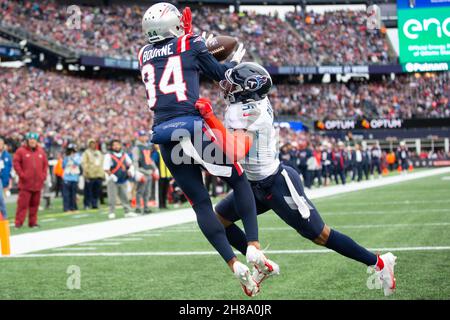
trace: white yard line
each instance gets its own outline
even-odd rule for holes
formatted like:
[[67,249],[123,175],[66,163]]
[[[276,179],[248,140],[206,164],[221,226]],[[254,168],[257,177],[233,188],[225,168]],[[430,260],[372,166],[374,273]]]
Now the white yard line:
[[75,215],[70,218],[74,219],[78,219],[87,217],[91,216],[88,214],[77,214],[79,215]]
[[[390,228],[413,227],[423,227],[446,226],[450,226],[450,222],[440,222],[436,223],[412,223],[390,224],[376,224],[342,225],[334,225],[331,227],[338,229],[350,228],[351,229],[359,229],[382,228]],[[200,232],[199,228],[187,228],[185,229],[172,229],[158,230],[158,232],[165,233],[173,233],[196,232]],[[293,228],[289,227],[260,227],[259,230],[262,231],[275,231],[294,230]]]
[[[162,251],[160,252],[84,252],[52,253],[17,255],[9,257],[12,258],[27,258],[50,257],[109,257],[132,256],[177,256],[218,255],[217,251],[190,251],[168,252]],[[386,252],[390,251],[395,252],[422,251],[439,251],[450,250],[450,246],[419,246],[417,247],[403,247],[381,248],[369,248],[370,251],[381,251]],[[266,250],[266,254],[278,254],[282,255],[287,254],[293,255],[294,254],[308,254],[333,253],[334,251],[327,249],[306,249],[302,250]],[[63,248],[59,249],[52,249],[55,250],[63,250]]]
[[71,227],[42,231],[11,236],[11,251],[13,255],[17,254],[21,254],[61,247],[92,241],[100,240],[155,229],[181,224],[183,223],[195,221],[195,214],[191,208],[174,211],[154,214],[132,218],[125,218],[94,223]]
[[94,247],[101,246],[111,246],[120,245],[123,243],[117,242],[90,242],[86,243],[81,243],[76,245],[81,246],[88,246],[86,247],[92,246],[96,246]]
[[[80,243],[125,235],[139,232],[167,227],[195,221],[196,219],[193,210],[190,208],[154,214],[132,218],[125,218],[71,227],[29,233],[11,236],[11,249],[12,255],[16,255],[72,245]],[[433,169],[409,174],[405,176],[397,176],[351,184],[343,186],[333,186],[325,188],[305,191],[310,199],[314,199],[333,196],[350,192],[368,189],[437,175],[446,173],[450,173],[450,167],[446,168]]]
[[[112,240],[117,241],[122,241],[126,242],[135,241],[140,241],[144,239],[136,237],[125,238],[117,237]],[[111,239],[105,239],[105,241],[111,241]]]
[[62,248],[54,248],[50,250],[55,251],[77,251],[90,250],[94,251],[98,249],[95,247],[64,247]]

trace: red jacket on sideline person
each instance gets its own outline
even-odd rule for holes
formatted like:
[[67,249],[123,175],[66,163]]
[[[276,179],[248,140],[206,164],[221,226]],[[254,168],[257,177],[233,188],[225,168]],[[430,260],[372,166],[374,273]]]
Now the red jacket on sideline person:
[[42,189],[48,173],[48,162],[46,154],[43,148],[38,145],[34,150],[24,143],[16,152],[13,159],[13,166],[15,171],[19,177],[19,184],[18,186],[19,190],[38,191]]

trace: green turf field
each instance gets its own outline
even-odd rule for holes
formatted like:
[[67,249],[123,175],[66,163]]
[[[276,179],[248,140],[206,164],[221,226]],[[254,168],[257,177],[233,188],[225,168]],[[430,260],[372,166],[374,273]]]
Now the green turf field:
[[[314,201],[326,222],[331,226],[352,237],[361,244],[370,248],[404,248],[393,252],[398,257],[396,271],[397,291],[393,296],[385,298],[380,290],[368,290],[366,283],[369,275],[365,266],[334,253],[301,251],[321,248],[300,237],[272,213],[267,213],[259,217],[261,242],[269,251],[282,250],[293,250],[286,252],[273,253],[269,256],[280,265],[282,273],[279,277],[267,280],[256,299],[450,299],[450,179],[448,174],[383,187],[339,195]],[[172,227],[39,252],[45,256],[0,259],[0,299],[248,299],[242,292],[239,285],[218,255],[210,254],[213,250],[193,222]],[[67,270],[70,265],[79,266],[81,273],[80,289],[68,290],[67,283],[68,277]],[[97,253],[108,253],[114,256],[102,256]],[[63,253],[70,256],[50,256]],[[429,247],[425,251],[416,247]],[[93,256],[79,256],[87,253]]]

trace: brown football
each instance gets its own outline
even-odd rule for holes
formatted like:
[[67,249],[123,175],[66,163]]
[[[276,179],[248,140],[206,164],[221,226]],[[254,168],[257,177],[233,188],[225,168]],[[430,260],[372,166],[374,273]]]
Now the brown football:
[[237,44],[237,40],[233,37],[227,36],[216,36],[206,41],[206,46],[208,50],[218,61],[222,61],[228,58],[234,50]]

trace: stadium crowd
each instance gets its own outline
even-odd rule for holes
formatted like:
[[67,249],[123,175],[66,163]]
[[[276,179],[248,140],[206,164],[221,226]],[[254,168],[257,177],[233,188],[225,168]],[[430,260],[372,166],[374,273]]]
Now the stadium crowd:
[[[64,142],[71,140],[79,144],[91,137],[100,140],[120,137],[122,141],[129,143],[135,139],[135,131],[150,128],[152,121],[151,115],[147,108],[144,91],[141,83],[135,79],[115,80],[97,79],[78,77],[60,73],[48,72],[33,68],[1,69],[0,78],[0,135],[13,140],[20,140],[25,133],[35,128],[44,135],[48,146],[62,146]],[[359,118],[363,117],[404,118],[427,118],[450,117],[450,73],[441,73],[436,75],[416,77],[412,75],[399,76],[386,82],[355,83],[307,84],[292,85],[284,84],[275,85],[269,96],[277,116],[289,116],[307,122],[314,120]],[[214,84],[202,83],[202,96],[210,97],[219,113],[224,110],[224,103],[218,88]]]
[[286,19],[296,30],[300,36],[300,42],[308,45],[302,49],[307,49],[309,53],[308,62],[310,64],[324,65],[335,64],[368,64],[372,63],[381,64],[390,62],[389,47],[385,28],[375,29],[368,28],[366,21],[367,19],[365,13],[360,11],[342,10],[320,13],[299,11],[298,13],[291,12],[286,14]]
[[[231,35],[246,43],[251,54],[261,59],[264,65],[271,66],[294,65],[387,63],[391,60],[385,29],[371,30],[366,29],[366,13],[361,11],[338,11],[322,13],[307,12],[289,13],[284,21],[276,14],[263,15],[252,12],[231,13],[228,9],[206,6],[193,9],[195,32],[206,31],[215,34]],[[53,41],[60,45],[68,47],[80,53],[114,57],[135,59],[139,48],[146,42],[141,30],[141,18],[147,7],[133,5],[81,6],[79,19],[75,16],[78,12],[52,0],[34,1],[22,1],[0,0],[0,9],[3,13],[2,24],[24,29],[40,36],[47,41]]]
[[20,139],[27,132],[34,128],[39,128],[38,132],[46,135],[47,143],[62,145],[63,141],[72,140],[86,141],[90,136],[99,139],[106,136],[110,139],[118,136],[127,141],[132,141],[135,130],[149,127],[151,118],[146,106],[145,93],[141,85],[134,80],[118,81],[111,81],[103,79],[88,79],[44,71],[33,68],[23,68],[18,70],[2,69],[0,76],[0,135],[13,139]]
[[278,115],[287,115],[299,117],[303,119],[355,119],[365,117],[392,118],[429,118],[450,117],[450,73],[439,73],[430,75],[403,75],[397,76],[393,79],[386,79],[382,81],[317,84],[285,85],[276,85],[271,93],[271,101]]

